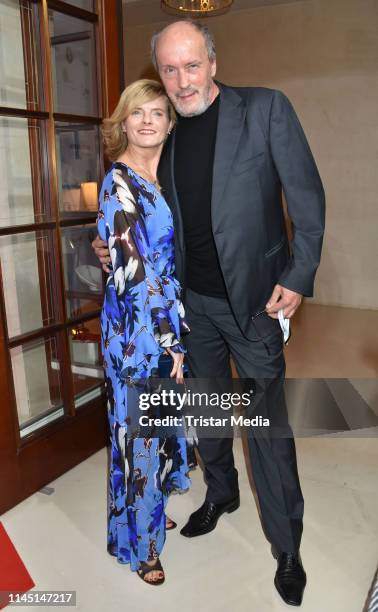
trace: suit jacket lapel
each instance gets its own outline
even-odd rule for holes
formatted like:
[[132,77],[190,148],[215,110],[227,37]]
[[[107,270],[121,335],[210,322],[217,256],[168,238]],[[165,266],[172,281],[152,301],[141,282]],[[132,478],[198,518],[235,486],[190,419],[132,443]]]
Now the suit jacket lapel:
[[[228,180],[232,164],[238,145],[243,128],[246,109],[241,98],[236,91],[217,82],[220,92],[220,100],[213,170],[212,199],[212,216],[215,220],[218,216],[213,214],[217,207],[221,205],[223,193]],[[175,227],[175,242],[184,253],[184,240],[182,216],[174,179],[174,167],[175,129],[164,146],[158,172],[160,182],[163,188],[163,193],[172,211]],[[213,222],[213,231],[217,228]]]
[[175,156],[175,147],[176,131],[174,130],[165,145],[160,159],[158,173],[160,183],[163,189],[162,193],[166,200],[172,212],[175,229],[175,241],[183,252],[184,246],[184,235],[180,205],[176,189],[174,172]]
[[[239,141],[243,130],[246,108],[241,98],[236,91],[217,82],[220,90],[220,101],[215,150],[213,172],[212,195],[212,213],[221,205],[223,195],[229,176],[233,160],[236,153]],[[212,219],[217,219],[215,214]],[[213,222],[213,230],[216,229]]]

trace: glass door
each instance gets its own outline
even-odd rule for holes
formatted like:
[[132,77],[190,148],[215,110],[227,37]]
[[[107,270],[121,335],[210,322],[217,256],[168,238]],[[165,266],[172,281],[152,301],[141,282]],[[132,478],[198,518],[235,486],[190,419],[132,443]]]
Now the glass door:
[[[96,233],[97,195],[103,172],[103,157],[99,128],[103,116],[109,112],[109,101],[104,84],[111,78],[113,93],[120,90],[119,62],[106,62],[107,28],[121,28],[119,3],[88,0],[64,2],[57,0],[0,0],[0,361],[2,406],[0,410],[0,449],[6,456],[0,468],[1,488],[0,511],[10,507],[103,446],[106,440],[106,414],[100,344],[99,316],[103,293],[103,274],[90,245]],[[114,57],[122,53],[118,39],[112,42]]]

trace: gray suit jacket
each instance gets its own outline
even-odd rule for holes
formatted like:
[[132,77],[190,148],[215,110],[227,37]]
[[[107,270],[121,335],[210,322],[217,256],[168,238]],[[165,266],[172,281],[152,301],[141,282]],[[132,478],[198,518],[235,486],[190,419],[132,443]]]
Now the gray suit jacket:
[[[300,123],[289,101],[281,92],[264,88],[234,88],[217,83],[220,89],[220,101],[213,172],[212,207],[212,228],[220,263],[232,309],[242,331],[247,338],[256,339],[256,330],[253,316],[264,308],[276,283],[306,296],[312,296],[316,270],[320,261],[325,219],[325,196],[319,173]],[[176,274],[185,289],[185,244],[182,219],[174,178],[174,152],[175,136],[174,131],[163,151],[159,167],[159,176],[165,195],[174,215],[176,251]],[[289,249],[282,204],[282,189],[285,195],[293,228],[293,237]],[[258,335],[270,333],[275,322],[268,317],[263,317]]]

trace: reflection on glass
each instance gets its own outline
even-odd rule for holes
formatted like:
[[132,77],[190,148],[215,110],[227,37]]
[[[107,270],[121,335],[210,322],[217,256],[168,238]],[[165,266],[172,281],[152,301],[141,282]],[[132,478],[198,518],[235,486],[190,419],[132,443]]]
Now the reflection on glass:
[[61,389],[60,362],[58,357],[56,337],[42,338],[34,341],[11,349],[11,360],[18,415],[21,430],[35,423],[35,429],[40,427],[53,417],[57,418],[63,414]]
[[[36,72],[35,52],[38,41],[35,35],[38,29],[33,27],[33,14],[37,8],[26,2],[14,0],[1,0],[0,5],[0,106],[36,109],[38,105],[38,94],[37,87],[38,79]],[[23,44],[28,58],[27,79],[25,77],[25,72],[23,52]],[[22,18],[24,25],[24,42],[22,34]]]
[[91,246],[91,242],[96,235],[97,231],[95,226],[62,228],[62,246],[64,265],[65,291],[66,299],[67,316],[71,318],[77,317],[86,313],[96,311],[101,307],[103,299],[103,290],[102,271],[98,260]]
[[98,110],[95,41],[95,29],[92,23],[53,11],[49,11],[49,22],[53,69],[54,89],[54,108],[55,112],[67,113],[88,116],[98,116]]
[[100,323],[98,319],[94,319],[79,325],[75,326],[69,330],[69,338],[71,357],[71,367],[75,398],[75,406],[77,407],[89,401],[101,393],[104,380],[104,374],[102,365]]
[[88,11],[93,12],[95,8],[94,5],[94,0],[66,0],[68,3],[77,7]]
[[99,180],[99,131],[97,125],[56,123],[56,141],[57,163],[59,182],[59,192],[60,208],[64,216],[72,216],[78,213],[82,215],[97,212],[98,206],[97,184]]
[[36,232],[0,237],[0,261],[9,337],[13,337],[39,328],[54,322],[56,317],[56,294],[53,282],[52,264],[53,248],[51,232]]
[[[19,118],[0,117],[0,227],[46,221],[48,217],[48,208],[41,180],[43,174],[41,170],[42,164],[41,123],[35,120]],[[30,154],[31,148],[35,154],[32,161]]]

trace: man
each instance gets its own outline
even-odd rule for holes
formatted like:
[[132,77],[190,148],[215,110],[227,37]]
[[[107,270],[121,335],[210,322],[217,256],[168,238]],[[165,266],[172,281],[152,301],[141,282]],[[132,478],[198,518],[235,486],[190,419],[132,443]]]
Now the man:
[[[189,367],[194,378],[231,378],[229,358],[231,354],[240,377],[271,381],[275,383],[266,387],[265,402],[268,412],[285,409],[283,386],[285,366],[282,335],[278,319],[279,309],[290,320],[304,296],[312,296],[315,272],[319,264],[324,228],[324,193],[315,163],[300,124],[287,98],[280,92],[263,88],[233,88],[214,81],[216,66],[214,42],[208,29],[195,22],[181,21],[170,24],[152,38],[152,58],[169,96],[179,115],[177,127],[165,147],[159,168],[160,181],[174,217],[176,237],[176,273],[185,289],[186,316],[191,330],[187,342]],[[248,439],[249,449],[264,528],[278,562],[274,583],[285,603],[301,605],[306,578],[299,553],[303,515],[303,499],[298,478],[294,440],[290,437],[257,436]],[[192,514],[181,532],[187,538],[202,535],[214,529],[221,514],[236,510],[239,505],[238,481],[232,450],[232,439],[201,439],[199,445],[208,487],[204,504]],[[293,237],[289,251],[282,206],[282,189],[285,194],[293,228]],[[107,260],[97,240],[93,245],[104,264]]]

